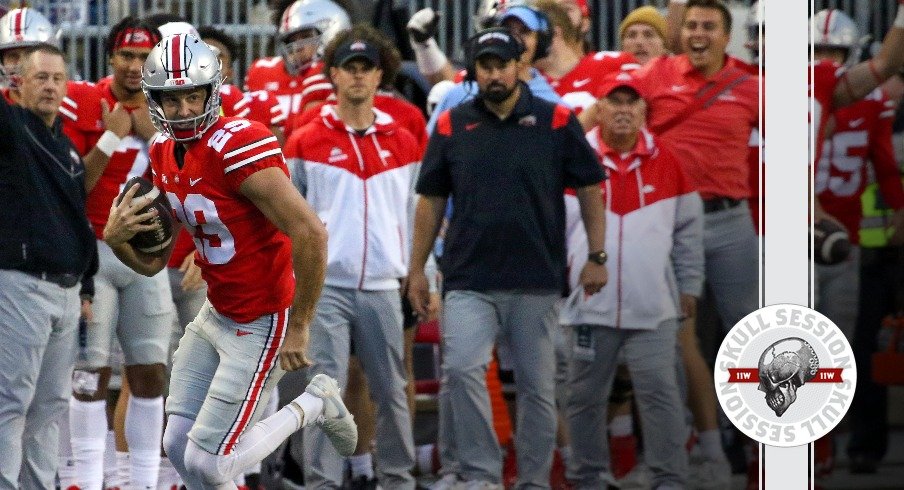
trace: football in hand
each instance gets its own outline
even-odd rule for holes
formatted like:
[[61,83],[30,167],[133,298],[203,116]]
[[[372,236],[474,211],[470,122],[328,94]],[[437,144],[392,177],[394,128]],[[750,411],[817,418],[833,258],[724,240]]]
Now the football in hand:
[[169,204],[166,198],[160,190],[145,178],[138,176],[132,178],[127,181],[122,191],[115,201],[117,205],[121,202],[124,196],[133,185],[138,184],[139,188],[133,197],[133,201],[141,196],[148,195],[153,199],[136,214],[143,214],[154,208],[158,211],[157,215],[149,220],[145,224],[156,222],[160,225],[156,230],[137,232],[128,242],[135,249],[145,254],[155,256],[162,256],[173,239],[173,223]]
[[845,260],[848,256],[851,250],[851,243],[848,234],[845,229],[832,220],[822,219],[815,223],[813,228],[814,254],[815,263],[822,265],[835,265]]

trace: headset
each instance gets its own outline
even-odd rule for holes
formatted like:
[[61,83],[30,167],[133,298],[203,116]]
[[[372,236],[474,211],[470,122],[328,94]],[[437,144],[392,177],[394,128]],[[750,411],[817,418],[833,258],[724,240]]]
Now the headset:
[[501,8],[497,13],[497,17],[504,15],[507,9],[518,8],[530,11],[536,17],[539,27],[537,31],[537,44],[532,61],[533,62],[548,56],[551,48],[553,34],[552,25],[547,15],[534,7],[523,4],[516,4]]
[[525,47],[516,36],[513,35],[509,29],[502,27],[494,27],[482,30],[473,35],[464,42],[464,52],[467,65],[464,81],[476,82],[476,47],[478,39],[484,35],[489,33],[496,32],[503,33],[509,36],[516,41],[519,47],[519,56],[524,53]]

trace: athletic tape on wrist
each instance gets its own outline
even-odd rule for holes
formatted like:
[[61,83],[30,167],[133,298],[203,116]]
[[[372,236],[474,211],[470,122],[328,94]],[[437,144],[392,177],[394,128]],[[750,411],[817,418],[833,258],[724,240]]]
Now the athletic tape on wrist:
[[107,130],[102,135],[95,146],[103,153],[109,157],[115,152],[121,142],[121,138],[111,131]]

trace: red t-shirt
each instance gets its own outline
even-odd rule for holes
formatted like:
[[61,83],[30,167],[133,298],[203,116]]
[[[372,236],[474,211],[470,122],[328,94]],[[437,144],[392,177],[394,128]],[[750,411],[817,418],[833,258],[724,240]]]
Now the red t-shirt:
[[[751,130],[759,124],[759,78],[755,75],[747,74],[747,78],[720,95],[708,106],[697,110],[665,133],[657,136],[664,146],[668,146],[682,163],[689,178],[704,199],[720,196],[742,199],[749,197],[748,144]],[[698,92],[709,83],[716,83],[724,76],[746,70],[738,65],[736,60],[727,57],[725,67],[712,77],[705,77],[692,67],[686,55],[658,57],[634,72],[643,85],[648,106],[648,125],[653,131],[680,113],[693,102]]]

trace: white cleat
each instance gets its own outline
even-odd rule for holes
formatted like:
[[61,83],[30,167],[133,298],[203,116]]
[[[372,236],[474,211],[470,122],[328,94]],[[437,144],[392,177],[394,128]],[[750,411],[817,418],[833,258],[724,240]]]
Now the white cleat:
[[353,418],[344,404],[337,381],[324,374],[317,374],[306,387],[306,392],[323,400],[323,408],[322,415],[314,422],[321,428],[332,444],[342,456],[349,456],[353,454],[357,445],[357,427]]

